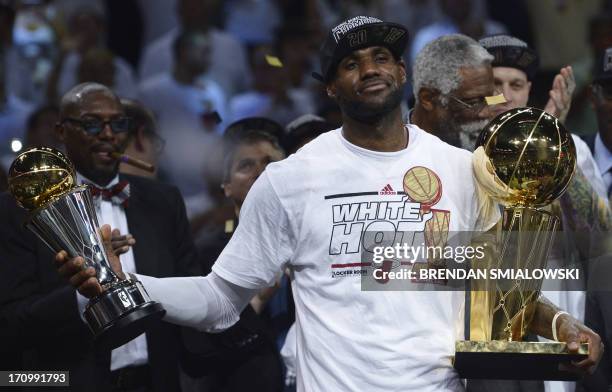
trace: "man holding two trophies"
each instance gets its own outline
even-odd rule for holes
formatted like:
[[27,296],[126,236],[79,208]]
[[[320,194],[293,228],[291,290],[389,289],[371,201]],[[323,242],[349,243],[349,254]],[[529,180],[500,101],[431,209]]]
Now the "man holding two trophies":
[[[356,250],[361,250],[362,223],[338,214],[342,205],[365,206],[379,205],[403,196],[378,192],[385,188],[402,189],[412,185],[403,179],[416,168],[433,180],[438,179],[441,192],[436,207],[450,212],[449,231],[476,231],[489,229],[499,218],[497,205],[483,199],[472,176],[471,154],[445,143],[416,126],[403,124],[400,104],[407,71],[401,57],[407,43],[407,31],[403,26],[362,16],[350,19],[332,29],[321,51],[321,74],[316,77],[325,83],[328,95],[339,102],[343,115],[343,127],[322,135],[284,161],[270,164],[253,186],[241,210],[241,224],[213,267],[213,272],[207,277],[160,279],[137,275],[153,299],[161,302],[167,310],[166,321],[210,331],[228,328],[254,294],[269,283],[284,266],[290,268],[296,304],[298,390],[385,390],[462,391],[463,386],[451,364],[455,340],[463,336],[462,312],[464,293],[447,291],[388,291],[366,292],[360,290],[360,266],[355,267]],[[595,367],[601,355],[599,336],[543,299],[537,305],[532,332],[551,337],[555,335],[567,343],[570,351],[577,351],[580,342],[590,342],[589,357],[574,365],[576,371],[588,371]],[[83,269],[81,257],[69,258],[64,251],[55,256],[59,271],[85,296],[94,297],[102,291],[92,269]],[[382,219],[386,227],[397,227],[405,217],[382,209],[373,219],[368,212],[360,215],[362,221]],[[430,215],[418,212],[408,222],[425,224]],[[109,254],[116,273],[125,276],[118,258]],[[110,229],[102,229],[106,245],[110,247]]]

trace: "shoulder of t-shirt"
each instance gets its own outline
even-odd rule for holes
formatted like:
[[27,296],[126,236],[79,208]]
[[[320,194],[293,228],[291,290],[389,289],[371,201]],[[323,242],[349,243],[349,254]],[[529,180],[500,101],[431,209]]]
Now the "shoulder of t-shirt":
[[444,155],[439,155],[441,159],[464,162],[471,162],[472,153],[466,150],[449,144],[438,137],[422,129],[414,124],[408,124],[408,126],[412,131],[416,133],[418,137],[417,142],[423,144],[419,148],[438,154],[442,154]]
[[329,162],[330,156],[338,153],[339,135],[340,129],[336,129],[322,134],[317,137],[305,145],[296,152],[285,159],[281,161],[270,163],[266,168],[270,181],[276,190],[297,188],[306,183],[310,176],[320,172],[317,170],[317,166],[325,162]]

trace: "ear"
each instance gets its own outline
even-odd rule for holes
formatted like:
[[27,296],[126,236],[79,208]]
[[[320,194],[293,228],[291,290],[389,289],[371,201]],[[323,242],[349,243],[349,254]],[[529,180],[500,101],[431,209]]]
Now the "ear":
[[439,96],[439,92],[437,90],[433,90],[428,88],[421,88],[418,93],[418,99],[420,106],[427,111],[432,111],[436,108],[437,104],[436,102]]
[[223,182],[225,183],[222,183],[221,187],[223,190],[224,194],[226,198],[231,198],[233,194],[233,192],[231,184],[229,183]]
[[400,80],[404,85],[407,81],[407,76],[406,65],[403,59],[402,59],[398,61],[398,65],[400,66]]
[[527,83],[527,87],[529,91],[529,95],[531,92],[532,82],[528,81]]
[[134,136],[134,146],[138,151],[143,152],[145,149],[145,141],[144,128],[145,127],[141,126],[136,130],[136,132]]
[[336,87],[332,84],[331,83],[326,85],[326,92],[328,96],[329,97],[333,99],[337,98],[336,97]]

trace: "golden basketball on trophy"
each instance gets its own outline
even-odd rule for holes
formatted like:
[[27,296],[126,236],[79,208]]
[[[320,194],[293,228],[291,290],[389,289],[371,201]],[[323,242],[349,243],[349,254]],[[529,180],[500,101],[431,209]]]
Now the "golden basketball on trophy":
[[[503,206],[502,219],[496,228],[494,249],[485,260],[476,262],[480,268],[503,270],[529,270],[545,268],[550,248],[559,221],[558,217],[547,211],[545,207],[563,194],[572,178],[576,165],[576,151],[571,135],[554,116],[536,108],[517,108],[498,115],[485,127],[479,137],[473,157],[474,175],[480,188]],[[466,311],[469,315],[468,340],[456,342],[455,367],[463,378],[568,380],[575,379],[575,375],[559,370],[559,364],[586,357],[588,346],[582,345],[578,353],[569,353],[564,342],[524,342],[540,293],[542,280],[530,279],[489,280],[471,282]]]
[[9,170],[9,189],[19,205],[29,211],[29,218],[25,226],[34,233],[50,248],[55,252],[66,251],[70,257],[82,256],[85,262],[84,267],[93,267],[104,292],[89,301],[84,313],[84,317],[98,344],[108,348],[114,348],[122,345],[143,333],[149,324],[161,319],[166,312],[160,304],[151,300],[140,282],[136,280],[121,280],[112,270],[106,255],[100,235],[97,217],[89,186],[85,185],[77,186],[74,166],[65,155],[54,149],[43,147],[36,147],[21,153],[14,161]]

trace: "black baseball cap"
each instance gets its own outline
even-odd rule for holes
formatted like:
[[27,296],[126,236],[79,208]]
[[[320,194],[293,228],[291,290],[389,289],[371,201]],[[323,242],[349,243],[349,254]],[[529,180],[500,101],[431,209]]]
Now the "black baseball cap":
[[515,68],[525,72],[528,80],[533,80],[538,69],[539,62],[537,53],[527,45],[524,41],[512,36],[500,34],[483,38],[479,40],[480,45],[484,47],[494,58],[492,62],[492,67],[506,67]]
[[285,136],[282,141],[283,146],[288,153],[296,151],[298,146],[303,145],[306,140],[313,139],[322,134],[335,128],[332,124],[328,123],[325,119],[319,116],[311,114],[305,114],[295,119],[286,126],[286,131]]
[[608,47],[605,51],[603,55],[600,59],[597,68],[596,75],[593,81],[595,83],[608,82],[612,81],[612,47]]
[[331,29],[320,50],[319,56],[321,73],[312,72],[312,77],[324,83],[330,81],[335,74],[337,66],[341,60],[355,50],[373,46],[383,46],[388,48],[396,58],[400,58],[407,47],[409,35],[407,29],[400,24],[385,22],[377,18],[366,16],[357,16],[343,22]]

